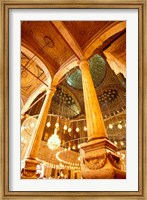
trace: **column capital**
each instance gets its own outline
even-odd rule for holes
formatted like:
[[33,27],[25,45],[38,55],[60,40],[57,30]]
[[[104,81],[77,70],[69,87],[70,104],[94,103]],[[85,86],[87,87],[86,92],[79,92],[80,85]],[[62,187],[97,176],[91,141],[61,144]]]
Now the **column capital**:
[[52,85],[51,85],[46,89],[47,93],[47,94],[52,92],[54,94],[56,90],[56,86]]
[[84,66],[87,65],[89,66],[89,63],[87,59],[83,59],[79,61],[79,65],[80,69],[84,64]]

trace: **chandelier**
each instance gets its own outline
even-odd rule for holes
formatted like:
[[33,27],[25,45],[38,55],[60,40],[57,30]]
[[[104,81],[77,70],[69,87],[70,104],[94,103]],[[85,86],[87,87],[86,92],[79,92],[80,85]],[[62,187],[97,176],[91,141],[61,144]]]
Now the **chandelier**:
[[61,140],[60,140],[58,135],[57,134],[57,128],[54,129],[54,134],[48,139],[48,143],[47,144],[49,148],[49,149],[54,150],[55,150],[60,146],[61,142]]
[[[83,132],[81,129],[80,122],[84,121],[84,129],[82,129],[86,132],[87,130],[85,117],[84,119],[70,119],[70,117],[66,118],[67,117],[64,117],[63,113],[66,111],[65,106],[67,107],[68,106],[65,100],[65,92],[63,91],[63,87],[62,87],[60,96],[59,97],[59,106],[56,111],[59,114],[49,114],[49,119],[46,124],[47,128],[48,128],[54,125],[54,132],[50,137],[47,142],[48,149],[55,150],[60,146],[64,148],[65,138],[67,138],[71,140],[73,136],[74,140],[73,139],[72,144],[68,143],[67,144],[66,148],[68,148],[68,150],[72,148],[73,150],[77,150],[77,148],[75,148],[79,145],[77,144],[76,143],[82,142],[80,140],[76,140],[75,144],[75,141],[76,137],[81,138],[82,134],[83,136]],[[51,123],[51,117],[53,117],[57,118],[55,123]],[[60,129],[60,139],[59,137],[57,134],[57,133]],[[74,124],[76,124],[75,132],[74,130]],[[68,113],[68,116],[71,116],[71,113]],[[69,111],[68,109],[68,112],[71,112],[71,110]],[[62,135],[65,134],[69,136]],[[61,139],[62,141],[62,146],[61,143]],[[49,132],[49,129],[48,130]]]

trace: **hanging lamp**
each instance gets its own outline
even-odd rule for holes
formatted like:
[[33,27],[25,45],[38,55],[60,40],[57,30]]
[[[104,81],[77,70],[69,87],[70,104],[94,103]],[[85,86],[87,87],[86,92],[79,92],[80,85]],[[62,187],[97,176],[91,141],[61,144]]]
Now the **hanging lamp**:
[[55,150],[60,146],[61,142],[61,141],[58,135],[57,134],[57,128],[54,129],[54,134],[48,139],[48,143],[47,144],[49,148],[49,149],[54,150]]

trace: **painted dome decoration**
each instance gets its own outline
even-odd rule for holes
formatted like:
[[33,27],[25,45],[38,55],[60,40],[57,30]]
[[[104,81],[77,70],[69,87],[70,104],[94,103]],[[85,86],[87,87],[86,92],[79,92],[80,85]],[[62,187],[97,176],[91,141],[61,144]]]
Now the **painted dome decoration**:
[[[96,54],[93,56],[88,60],[90,65],[90,71],[94,84],[95,87],[98,87],[104,79],[106,72],[106,63],[105,61],[100,55]],[[74,88],[80,90],[82,90],[83,86],[82,88],[82,80],[81,71],[79,68],[74,72],[66,79],[68,84]]]

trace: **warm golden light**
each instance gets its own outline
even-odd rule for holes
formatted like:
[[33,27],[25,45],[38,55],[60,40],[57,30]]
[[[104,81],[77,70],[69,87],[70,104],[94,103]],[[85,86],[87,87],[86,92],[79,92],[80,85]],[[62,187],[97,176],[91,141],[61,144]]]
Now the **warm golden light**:
[[55,125],[56,129],[57,128],[59,127],[59,123],[57,122]]
[[122,129],[122,125],[120,124],[118,124],[118,128],[121,129]]
[[64,130],[67,130],[67,125],[64,125]]
[[61,142],[58,135],[57,134],[57,128],[56,130],[55,128],[54,133],[48,140],[48,144],[47,142],[48,147],[52,150],[55,150],[60,146]]
[[47,122],[46,126],[49,127],[51,126],[51,123],[49,122]]
[[71,150],[71,147],[68,147],[68,150]]
[[33,124],[32,122],[30,126],[33,128],[35,126],[34,122]]
[[71,132],[72,129],[70,128],[68,128],[68,132]]
[[112,129],[113,127],[113,125],[111,124],[109,124],[109,128]]

